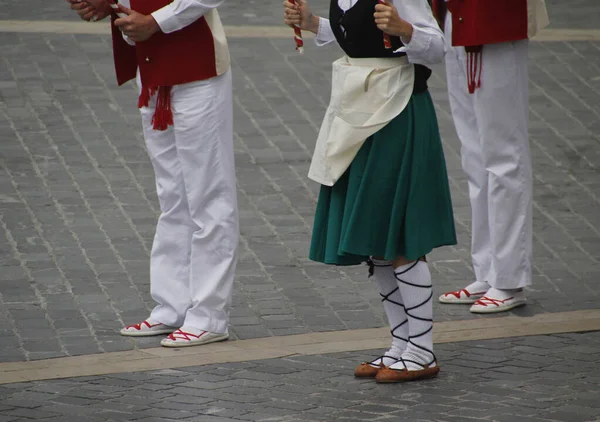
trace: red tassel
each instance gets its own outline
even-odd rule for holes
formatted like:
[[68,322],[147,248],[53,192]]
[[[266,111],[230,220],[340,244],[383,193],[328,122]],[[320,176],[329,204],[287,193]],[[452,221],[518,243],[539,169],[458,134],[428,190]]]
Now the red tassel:
[[169,125],[173,125],[173,116],[171,106],[171,86],[162,86],[160,87],[142,87],[140,95],[138,99],[138,108],[148,106],[150,98],[158,92],[156,100],[155,112],[152,119],[153,129],[163,131],[167,129]]
[[145,106],[148,106],[150,97],[150,92],[148,88],[143,86],[142,85],[140,96],[139,94],[138,103],[138,108],[141,108]]
[[141,108],[149,105],[149,101],[152,95],[153,96],[154,95],[156,91],[156,87],[152,87],[150,88],[143,86],[142,87],[141,92],[139,97],[138,100],[138,108]]
[[468,87],[469,93],[473,94],[477,88],[481,87],[482,59],[482,52],[483,46],[470,46],[465,48],[467,55],[467,77]]
[[164,131],[171,125],[173,125],[173,115],[171,107],[171,86],[159,86],[156,102],[156,107],[154,115],[152,119],[153,127],[156,130]]

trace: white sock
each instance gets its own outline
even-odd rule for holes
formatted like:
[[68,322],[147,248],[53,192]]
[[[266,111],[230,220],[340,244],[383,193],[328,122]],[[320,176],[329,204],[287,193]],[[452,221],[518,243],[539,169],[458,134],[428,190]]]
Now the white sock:
[[160,322],[155,320],[150,317],[149,317],[145,320],[149,323],[148,324],[152,325],[152,326],[157,324],[161,324]]
[[498,300],[505,300],[511,297],[520,296],[524,296],[523,289],[502,289],[490,288],[485,295],[486,297]]
[[488,291],[490,288],[489,284],[487,282],[475,281],[464,288],[471,294],[480,294]]
[[392,336],[392,343],[391,348],[383,355],[392,357],[379,359],[371,362],[378,365],[382,363],[386,366],[390,366],[399,359],[406,348],[408,337],[408,322],[404,308],[402,298],[391,261],[383,261],[372,259],[373,266],[373,273],[381,296],[384,309],[388,319]]
[[394,369],[422,370],[424,365],[430,365],[434,362],[432,328],[433,323],[432,314],[432,284],[430,272],[427,263],[423,261],[419,261],[396,268],[395,274],[405,307],[408,318],[409,339],[406,350],[402,354],[402,361],[390,366]]

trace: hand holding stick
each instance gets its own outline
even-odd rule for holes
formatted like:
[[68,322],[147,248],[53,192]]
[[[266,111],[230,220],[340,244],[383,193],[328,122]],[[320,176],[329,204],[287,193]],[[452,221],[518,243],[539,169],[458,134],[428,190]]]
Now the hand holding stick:
[[[383,35],[383,41],[385,49],[391,49],[392,47],[392,46],[389,34],[388,34],[384,32]],[[379,4],[381,4],[386,5],[386,4],[385,0],[378,0]]]
[[[303,46],[304,46],[301,29],[296,25],[293,25],[294,33],[294,38],[296,45],[296,50],[301,54],[303,54]],[[296,4],[296,0],[290,0],[291,3],[295,5]]]

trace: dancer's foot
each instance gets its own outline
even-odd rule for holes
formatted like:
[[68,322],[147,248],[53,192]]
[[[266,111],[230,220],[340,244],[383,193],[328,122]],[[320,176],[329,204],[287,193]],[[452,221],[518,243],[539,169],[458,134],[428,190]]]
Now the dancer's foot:
[[510,289],[512,290],[490,288],[483,297],[476,301],[470,309],[471,312],[476,313],[493,313],[504,312],[526,304],[526,297],[523,289]]
[[475,281],[461,290],[444,293],[439,298],[439,303],[450,304],[473,304],[485,294],[490,288],[488,284],[484,282]]
[[189,327],[182,327],[161,341],[161,345],[165,347],[173,347],[173,348],[194,346],[227,340],[230,334],[226,333],[214,333]]
[[177,327],[168,326],[157,321],[155,321],[150,318],[147,319],[141,322],[142,323],[127,326],[120,331],[120,334],[124,336],[132,336],[136,337],[151,336],[155,336],[159,335],[170,334],[177,330]]
[[[435,360],[427,364],[417,364],[414,362],[400,361],[390,367],[383,368],[376,374],[376,383],[393,383],[413,381],[436,377],[439,373],[440,369]],[[417,368],[410,369],[411,366]]]
[[390,366],[395,363],[399,361],[399,359],[388,355],[384,355],[375,359],[370,362],[364,362],[355,368],[354,376],[358,378],[374,378],[381,369],[385,367]]

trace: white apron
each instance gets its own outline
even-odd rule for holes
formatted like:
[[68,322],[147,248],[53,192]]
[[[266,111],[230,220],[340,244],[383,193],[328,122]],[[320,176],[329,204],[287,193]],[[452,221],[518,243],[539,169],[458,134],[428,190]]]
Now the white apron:
[[308,175],[310,179],[327,186],[333,186],[348,168],[367,138],[381,129],[402,112],[410,100],[414,85],[414,65],[408,63],[407,57],[354,59],[346,56],[333,63],[333,70],[331,99],[320,130]]

